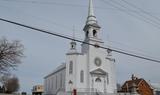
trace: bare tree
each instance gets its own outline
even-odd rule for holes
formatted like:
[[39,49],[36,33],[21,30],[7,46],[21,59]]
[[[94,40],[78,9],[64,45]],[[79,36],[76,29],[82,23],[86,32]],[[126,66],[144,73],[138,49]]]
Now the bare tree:
[[11,74],[9,72],[8,74],[2,75],[0,77],[0,82],[4,87],[5,82],[11,77]]
[[8,79],[4,82],[5,92],[6,93],[12,93],[18,91],[20,86],[19,83],[19,81],[17,77],[13,76],[14,77],[8,77]]
[[1,38],[0,41],[0,75],[2,74],[6,74],[10,72],[11,69],[15,69],[18,65],[20,62],[21,64],[21,58],[24,56],[23,51],[24,49],[22,44],[18,41],[14,41],[10,42],[5,38]]

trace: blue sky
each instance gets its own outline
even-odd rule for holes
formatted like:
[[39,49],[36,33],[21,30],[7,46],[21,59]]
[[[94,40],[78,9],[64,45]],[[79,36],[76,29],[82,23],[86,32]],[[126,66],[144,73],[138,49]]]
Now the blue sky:
[[[136,10],[120,0],[93,0],[95,9],[95,14],[97,18],[99,25],[102,27],[101,32],[101,36],[106,45],[114,48],[118,48],[135,53],[139,53],[147,56],[151,56],[156,58],[160,60],[160,41],[160,27],[160,20],[153,18],[153,16],[160,17],[160,5],[159,7],[160,1],[158,0],[126,0],[129,2],[139,7],[144,10],[149,14],[153,15],[152,17],[145,14],[138,10]],[[0,17],[32,26],[50,31],[72,36],[73,32],[73,25],[75,28],[75,32],[76,38],[84,39],[84,34],[83,29],[87,17],[88,5],[88,0],[0,0]],[[21,86],[21,91],[25,91],[31,93],[32,86],[38,84],[43,84],[43,77],[54,70],[57,66],[64,62],[65,62],[65,54],[69,49],[69,40],[67,40],[38,32],[18,26],[10,24],[0,21],[0,37],[5,37],[11,40],[20,40],[25,47],[25,58],[23,58],[23,63],[18,67],[17,71],[12,72],[19,77]],[[134,73],[138,76],[150,81],[160,83],[160,77],[158,73],[159,71],[160,63],[157,63],[140,59],[135,58],[120,54],[113,53],[114,58],[116,59],[117,81],[121,83],[130,78],[131,74]],[[111,1],[116,1],[128,8],[121,10],[112,6],[119,6]],[[149,19],[157,23],[156,27],[151,24],[144,22],[142,19],[150,21]],[[139,16],[138,19],[134,16],[128,15],[130,13],[134,15]],[[81,44],[78,44],[79,49]],[[109,4],[111,3],[114,5]]]

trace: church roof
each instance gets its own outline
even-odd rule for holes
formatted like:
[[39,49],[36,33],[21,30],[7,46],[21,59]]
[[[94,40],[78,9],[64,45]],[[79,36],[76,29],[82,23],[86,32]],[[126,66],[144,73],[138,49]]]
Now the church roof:
[[66,67],[66,63],[63,63],[59,66],[52,72],[46,76],[45,75],[44,79],[52,75],[65,69]]

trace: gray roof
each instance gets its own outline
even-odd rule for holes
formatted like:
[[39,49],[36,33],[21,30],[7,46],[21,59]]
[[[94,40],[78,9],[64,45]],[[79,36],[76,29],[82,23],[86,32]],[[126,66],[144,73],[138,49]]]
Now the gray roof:
[[66,67],[66,63],[62,63],[61,65],[57,67],[54,71],[44,77],[44,79],[56,73],[65,69]]

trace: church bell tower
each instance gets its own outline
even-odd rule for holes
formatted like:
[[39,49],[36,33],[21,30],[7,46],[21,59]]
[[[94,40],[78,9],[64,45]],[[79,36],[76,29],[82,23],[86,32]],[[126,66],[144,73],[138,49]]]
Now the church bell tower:
[[[90,0],[89,1],[88,16],[86,22],[85,26],[84,26],[83,30],[85,34],[85,38],[84,42],[88,43],[93,44],[98,47],[100,45],[103,43],[101,39],[100,38],[100,30],[101,28],[98,24],[98,22],[95,15],[94,14],[93,6],[93,2],[94,1]],[[84,53],[88,52],[87,48],[89,48],[88,45],[84,44],[82,44],[82,52]]]
[[[85,54],[86,54],[86,64],[87,70],[86,75],[87,73],[87,77],[88,85],[87,83],[88,88],[93,89],[89,92],[96,92],[96,91],[104,93],[112,93],[116,92],[116,83],[115,66],[115,60],[112,58],[111,53],[112,52],[106,52],[109,51],[98,47],[100,46],[104,46],[104,42],[102,40],[100,36],[101,31],[99,30],[101,29],[100,25],[99,25],[95,15],[94,16],[93,1],[91,0],[89,0],[88,16],[86,22],[85,26],[84,26],[83,30],[85,34],[85,37],[84,42],[82,45],[82,53]],[[85,43],[93,44],[91,45],[89,45]],[[92,46],[93,45],[95,46]]]
[[83,30],[85,31],[85,37],[86,39],[90,38],[94,38],[97,39],[98,37],[98,32],[100,32],[100,26],[99,26],[95,16],[94,17],[93,5],[92,0],[90,0],[89,3],[88,15],[87,19],[86,24]]

